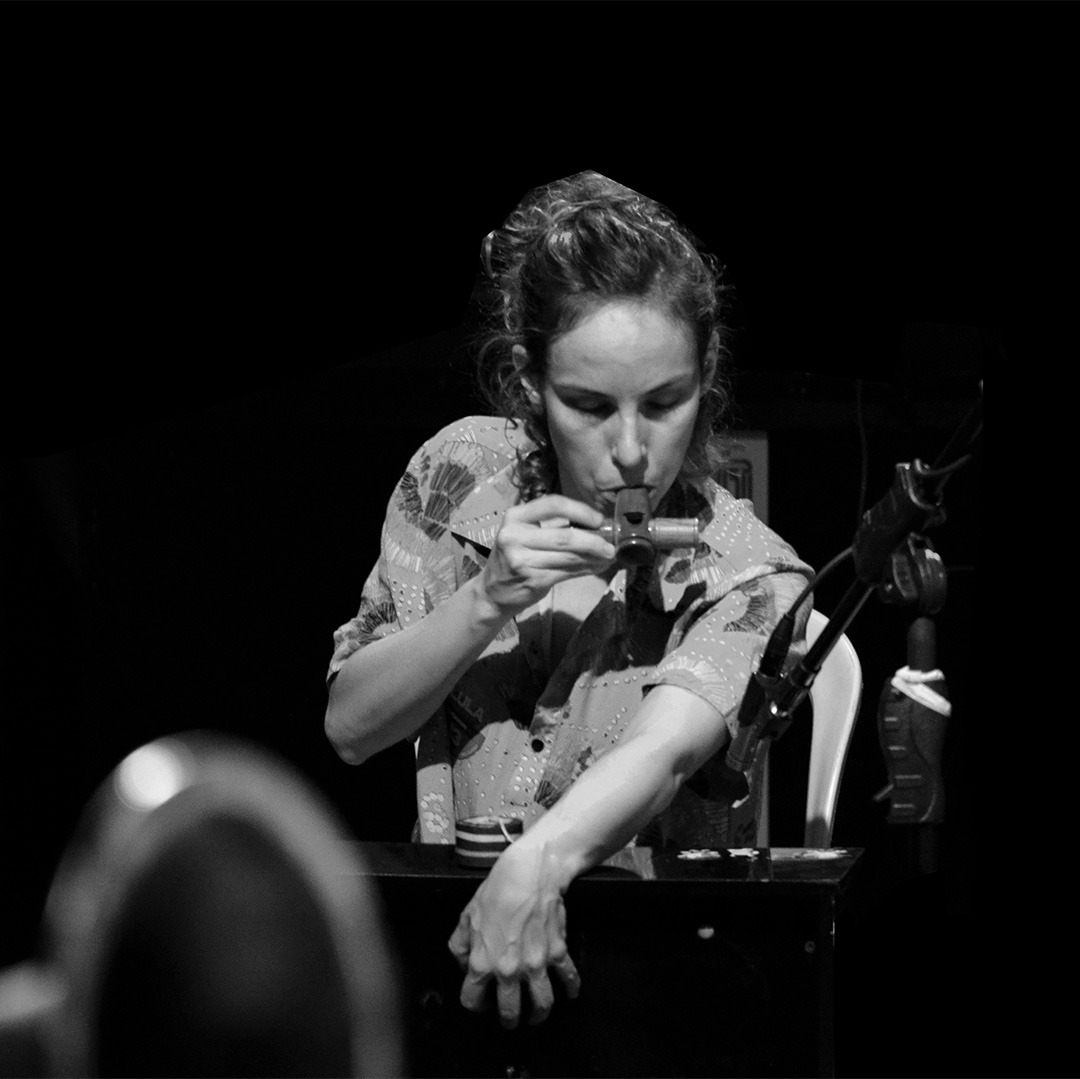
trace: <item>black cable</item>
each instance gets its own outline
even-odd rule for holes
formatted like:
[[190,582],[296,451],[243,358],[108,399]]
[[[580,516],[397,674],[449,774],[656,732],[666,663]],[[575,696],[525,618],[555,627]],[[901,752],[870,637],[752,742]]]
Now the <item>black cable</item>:
[[806,599],[823,580],[853,554],[853,547],[848,547],[833,558],[810,580],[793,604],[780,620],[768,643],[758,670],[759,675],[764,678],[774,678],[779,676],[791,644],[797,612]]
[[863,379],[856,379],[856,420],[860,443],[860,452],[861,460],[859,496],[857,513],[856,528],[858,528],[865,508],[866,496],[868,485],[868,446],[863,405]]
[[951,468],[957,466],[959,461],[949,466],[943,466],[943,462],[948,461],[956,457],[957,453],[965,451],[974,444],[981,434],[982,428],[982,405],[981,392],[982,386],[980,382],[980,397],[974,404],[932,466],[934,470],[946,467]]
[[969,453],[961,457],[951,464],[943,467],[927,468],[919,468],[917,474],[920,479],[934,479],[943,477],[948,478],[951,474],[971,461],[974,455]]

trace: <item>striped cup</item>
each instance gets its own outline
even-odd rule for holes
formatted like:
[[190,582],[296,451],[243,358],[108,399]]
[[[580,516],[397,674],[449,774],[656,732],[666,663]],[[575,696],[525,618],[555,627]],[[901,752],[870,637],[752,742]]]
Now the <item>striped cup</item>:
[[459,864],[474,868],[489,868],[504,850],[522,834],[523,825],[519,817],[479,816],[456,821],[456,857]]

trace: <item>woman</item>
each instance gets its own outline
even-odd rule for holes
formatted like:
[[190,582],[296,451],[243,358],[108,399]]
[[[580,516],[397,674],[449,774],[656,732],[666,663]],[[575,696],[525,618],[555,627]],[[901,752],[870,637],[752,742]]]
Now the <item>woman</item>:
[[[325,730],[342,758],[356,764],[403,738],[417,739],[418,840],[453,843],[455,820],[478,815],[519,816],[525,832],[497,861],[463,914],[449,945],[466,971],[461,1003],[478,1011],[493,980],[503,1024],[517,1024],[526,983],[536,1023],[552,1009],[551,967],[575,996],[579,977],[566,949],[563,895],[571,880],[631,842],[692,847],[752,844],[757,806],[752,798],[738,809],[699,797],[684,782],[717,757],[732,735],[740,701],[770,631],[805,585],[810,569],[743,504],[709,478],[720,461],[714,427],[724,404],[720,276],[689,234],[662,206],[593,172],[533,191],[484,246],[485,265],[494,287],[493,327],[481,351],[492,401],[505,418],[473,417],[445,429],[416,453],[392,500],[383,534],[383,555],[365,585],[359,615],[336,632]],[[699,546],[663,554],[649,567],[622,570],[600,528],[621,489],[646,487],[654,515],[699,518]]]

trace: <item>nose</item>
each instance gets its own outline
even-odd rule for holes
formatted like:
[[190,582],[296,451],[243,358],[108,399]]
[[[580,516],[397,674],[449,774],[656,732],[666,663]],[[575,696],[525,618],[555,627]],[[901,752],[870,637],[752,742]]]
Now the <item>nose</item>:
[[623,472],[643,473],[646,459],[646,449],[639,417],[634,413],[629,415],[619,415],[613,446],[613,458]]

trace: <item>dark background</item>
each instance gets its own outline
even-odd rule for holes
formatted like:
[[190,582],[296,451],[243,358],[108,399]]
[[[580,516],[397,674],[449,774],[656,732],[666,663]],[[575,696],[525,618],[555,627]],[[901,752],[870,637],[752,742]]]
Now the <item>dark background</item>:
[[[89,794],[128,751],[162,734],[203,727],[227,730],[280,752],[326,794],[358,838],[407,839],[413,815],[410,754],[393,750],[357,769],[338,762],[321,732],[332,630],[351,616],[375,556],[386,499],[413,449],[442,425],[475,410],[468,345],[479,243],[531,186],[591,167],[668,204],[726,264],[736,297],[732,313],[736,426],[770,432],[770,523],[817,567],[851,543],[862,493],[870,504],[887,490],[896,461],[933,460],[988,380],[1028,363],[1034,330],[1015,303],[1030,202],[1014,177],[1030,133],[996,52],[1012,31],[998,7],[979,9],[995,30],[991,47],[962,27],[944,35],[898,28],[896,7],[877,24],[830,7],[831,29],[892,34],[895,54],[752,66],[678,90],[676,72],[650,73],[653,112],[600,77],[592,87],[548,88],[504,118],[492,105],[513,97],[516,80],[491,62],[490,40],[478,33],[457,57],[376,74],[368,63],[378,42],[353,23],[364,56],[346,58],[282,52],[249,77],[228,49],[199,51],[196,66],[145,50],[124,66],[44,67],[13,123],[9,320],[0,481],[0,689],[3,709],[0,808],[6,850],[0,964],[32,955],[47,884]],[[882,683],[903,662],[907,613],[872,600],[849,632],[864,664],[865,698],[845,777],[833,842],[867,848],[865,882],[842,926],[838,1066],[843,1074],[1011,1074],[1031,1060],[1016,1047],[1041,1021],[1008,943],[993,932],[1002,889],[993,858],[1000,823],[981,795],[992,751],[1005,739],[1001,705],[986,694],[982,453],[945,489],[949,520],[931,536],[950,569],[950,597],[938,621],[940,656],[955,702],[944,759],[949,803],[939,873],[916,877],[873,795],[885,783],[875,719]],[[774,843],[798,845],[806,733],[795,727],[778,746]],[[844,570],[818,592],[826,614],[852,579]],[[696,5],[677,5],[667,31],[693,31]],[[453,27],[418,4],[434,40]],[[794,38],[820,27],[784,8]],[[986,1023],[1007,1010],[1010,1019],[991,1040]],[[263,9],[285,37],[280,7]]]

